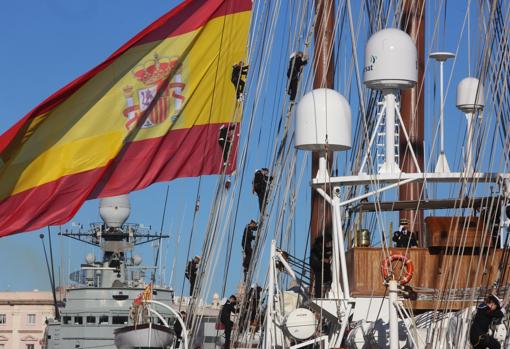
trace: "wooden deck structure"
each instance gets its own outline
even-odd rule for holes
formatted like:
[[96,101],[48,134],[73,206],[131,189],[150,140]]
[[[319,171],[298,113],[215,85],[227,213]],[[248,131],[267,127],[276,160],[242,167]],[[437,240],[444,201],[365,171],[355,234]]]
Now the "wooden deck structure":
[[[435,250],[426,248],[409,248],[406,255],[414,263],[414,274],[409,284],[418,294],[419,298],[441,297],[436,290],[449,289],[462,289],[484,287],[490,287],[496,280],[503,253],[502,249],[491,249],[488,253],[480,254],[480,249],[468,251],[461,255],[456,251]],[[352,296],[385,296],[386,289],[380,267],[384,257],[382,248],[369,248],[357,247],[349,250],[346,255]],[[418,300],[412,302],[415,309],[427,310],[435,307],[433,300]],[[406,254],[406,248],[391,248],[392,254]],[[457,309],[464,307],[460,301],[449,304],[450,308]],[[503,283],[507,283],[509,278],[507,274]],[[398,269],[395,274],[399,274]]]

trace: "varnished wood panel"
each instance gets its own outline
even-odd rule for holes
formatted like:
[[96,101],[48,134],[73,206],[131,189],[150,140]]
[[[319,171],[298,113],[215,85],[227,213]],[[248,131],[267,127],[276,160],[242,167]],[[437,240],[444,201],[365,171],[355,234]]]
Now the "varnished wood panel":
[[[407,251],[407,255],[412,261],[414,265],[414,275],[409,285],[420,292],[424,289],[460,289],[476,287],[490,287],[496,278],[503,251],[493,249],[483,255],[472,253],[462,255],[452,254],[447,254],[443,251],[439,253],[434,253],[425,248],[412,248]],[[349,280],[352,296],[384,296],[386,290],[380,267],[384,256],[381,248],[353,248],[347,252],[347,264],[349,272]],[[392,253],[405,254],[406,249],[392,248]],[[429,307],[425,303],[433,304],[433,302],[426,302],[417,308]],[[504,281],[508,282],[508,271]],[[428,293],[423,290],[423,294]],[[429,290],[430,294],[434,291]]]
[[468,247],[475,247],[490,246],[490,239],[491,235],[481,220],[477,217],[439,217],[435,216],[425,218],[428,246],[433,247],[461,246]]

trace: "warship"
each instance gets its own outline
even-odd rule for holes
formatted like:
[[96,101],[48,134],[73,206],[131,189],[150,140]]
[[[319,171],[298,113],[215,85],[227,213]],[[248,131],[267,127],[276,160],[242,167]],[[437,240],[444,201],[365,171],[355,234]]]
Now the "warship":
[[[130,314],[133,301],[147,286],[146,276],[154,273],[156,267],[143,265],[141,257],[133,252],[135,246],[164,238],[159,234],[154,234],[137,224],[126,223],[130,213],[130,204],[127,195],[100,199],[100,215],[104,222],[91,224],[90,230],[86,232],[66,232],[61,235],[99,247],[103,254],[99,260],[91,253],[87,254],[80,270],[69,275],[74,284],[65,289],[65,296],[58,310],[58,317],[48,320],[45,338],[45,348],[114,348],[114,331],[131,323]],[[174,293],[171,288],[155,285],[152,292],[154,300],[169,304],[173,303]],[[164,309],[160,312],[166,322],[173,325],[175,319],[174,313]],[[153,321],[157,324],[163,321],[153,314]]]

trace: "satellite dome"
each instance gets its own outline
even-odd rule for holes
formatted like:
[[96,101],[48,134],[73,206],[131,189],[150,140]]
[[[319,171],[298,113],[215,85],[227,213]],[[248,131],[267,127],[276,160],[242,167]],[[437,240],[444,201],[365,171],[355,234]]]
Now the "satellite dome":
[[379,31],[372,35],[368,41],[365,48],[364,83],[369,88],[378,90],[395,89],[405,89],[413,87],[416,84],[418,71],[417,66],[417,50],[415,44],[410,36],[403,31],[391,28]]
[[100,199],[100,215],[103,220],[107,226],[112,227],[120,227],[126,221],[129,216],[130,212],[130,204],[128,195],[119,195],[121,196],[109,197]]
[[86,260],[87,264],[93,264],[95,260],[95,255],[92,253],[88,253],[85,257],[85,262]]
[[483,85],[477,78],[471,77],[466,77],[458,84],[457,89],[456,104],[458,109],[459,109],[465,113],[472,113],[483,110],[484,106],[484,92]]
[[295,147],[299,149],[314,151],[322,150],[327,146],[329,150],[336,151],[347,150],[351,148],[352,141],[351,136],[351,110],[348,101],[340,94],[336,90],[321,88],[312,91],[303,96],[297,107],[295,141]]
[[138,255],[134,255],[133,258],[133,264],[136,265],[140,265],[142,261],[142,257]]

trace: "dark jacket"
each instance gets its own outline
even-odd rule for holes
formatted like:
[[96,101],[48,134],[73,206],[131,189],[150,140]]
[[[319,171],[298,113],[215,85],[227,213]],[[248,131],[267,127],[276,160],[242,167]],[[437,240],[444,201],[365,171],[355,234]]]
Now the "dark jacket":
[[262,169],[260,169],[255,172],[253,182],[253,190],[258,194],[264,194],[268,185],[272,179],[272,177],[270,177],[263,173]]
[[195,279],[198,268],[197,264],[193,259],[188,262],[185,274],[185,277],[189,280]]
[[330,266],[329,259],[332,255],[332,247],[328,246],[330,241],[329,236],[326,240],[326,247],[323,248],[323,237],[319,235],[315,240],[314,244],[311,250],[310,259],[310,263],[311,267],[314,272],[319,273],[324,266],[325,281],[327,281],[330,271]]
[[246,76],[248,72],[248,66],[242,66],[238,64],[235,64],[233,67],[232,71],[231,80],[234,84],[237,84],[239,81],[241,76]]
[[477,307],[477,311],[472,321],[470,329],[470,339],[472,344],[477,343],[480,336],[488,333],[490,325],[494,322],[496,323],[500,321],[504,316],[502,312],[499,308],[493,311],[489,307],[487,304],[483,303]]
[[257,229],[256,227],[252,228],[248,225],[247,225],[244,230],[242,240],[242,245],[243,251],[251,251],[252,249],[252,241],[256,239],[255,238],[254,231],[258,230]]
[[220,320],[225,326],[229,326],[232,325],[232,321],[230,319],[232,313],[236,313],[237,311],[234,304],[230,303],[229,299],[224,305],[223,305],[220,316]]
[[307,64],[307,60],[305,59],[300,55],[296,55],[290,59],[288,68],[287,72],[287,76],[290,80],[294,80],[299,79],[302,69],[303,66]]
[[416,234],[405,229],[406,230],[399,231],[395,231],[392,239],[395,243],[397,248],[398,247],[405,248],[409,246],[410,247],[416,247],[418,246],[418,242],[416,236]]

